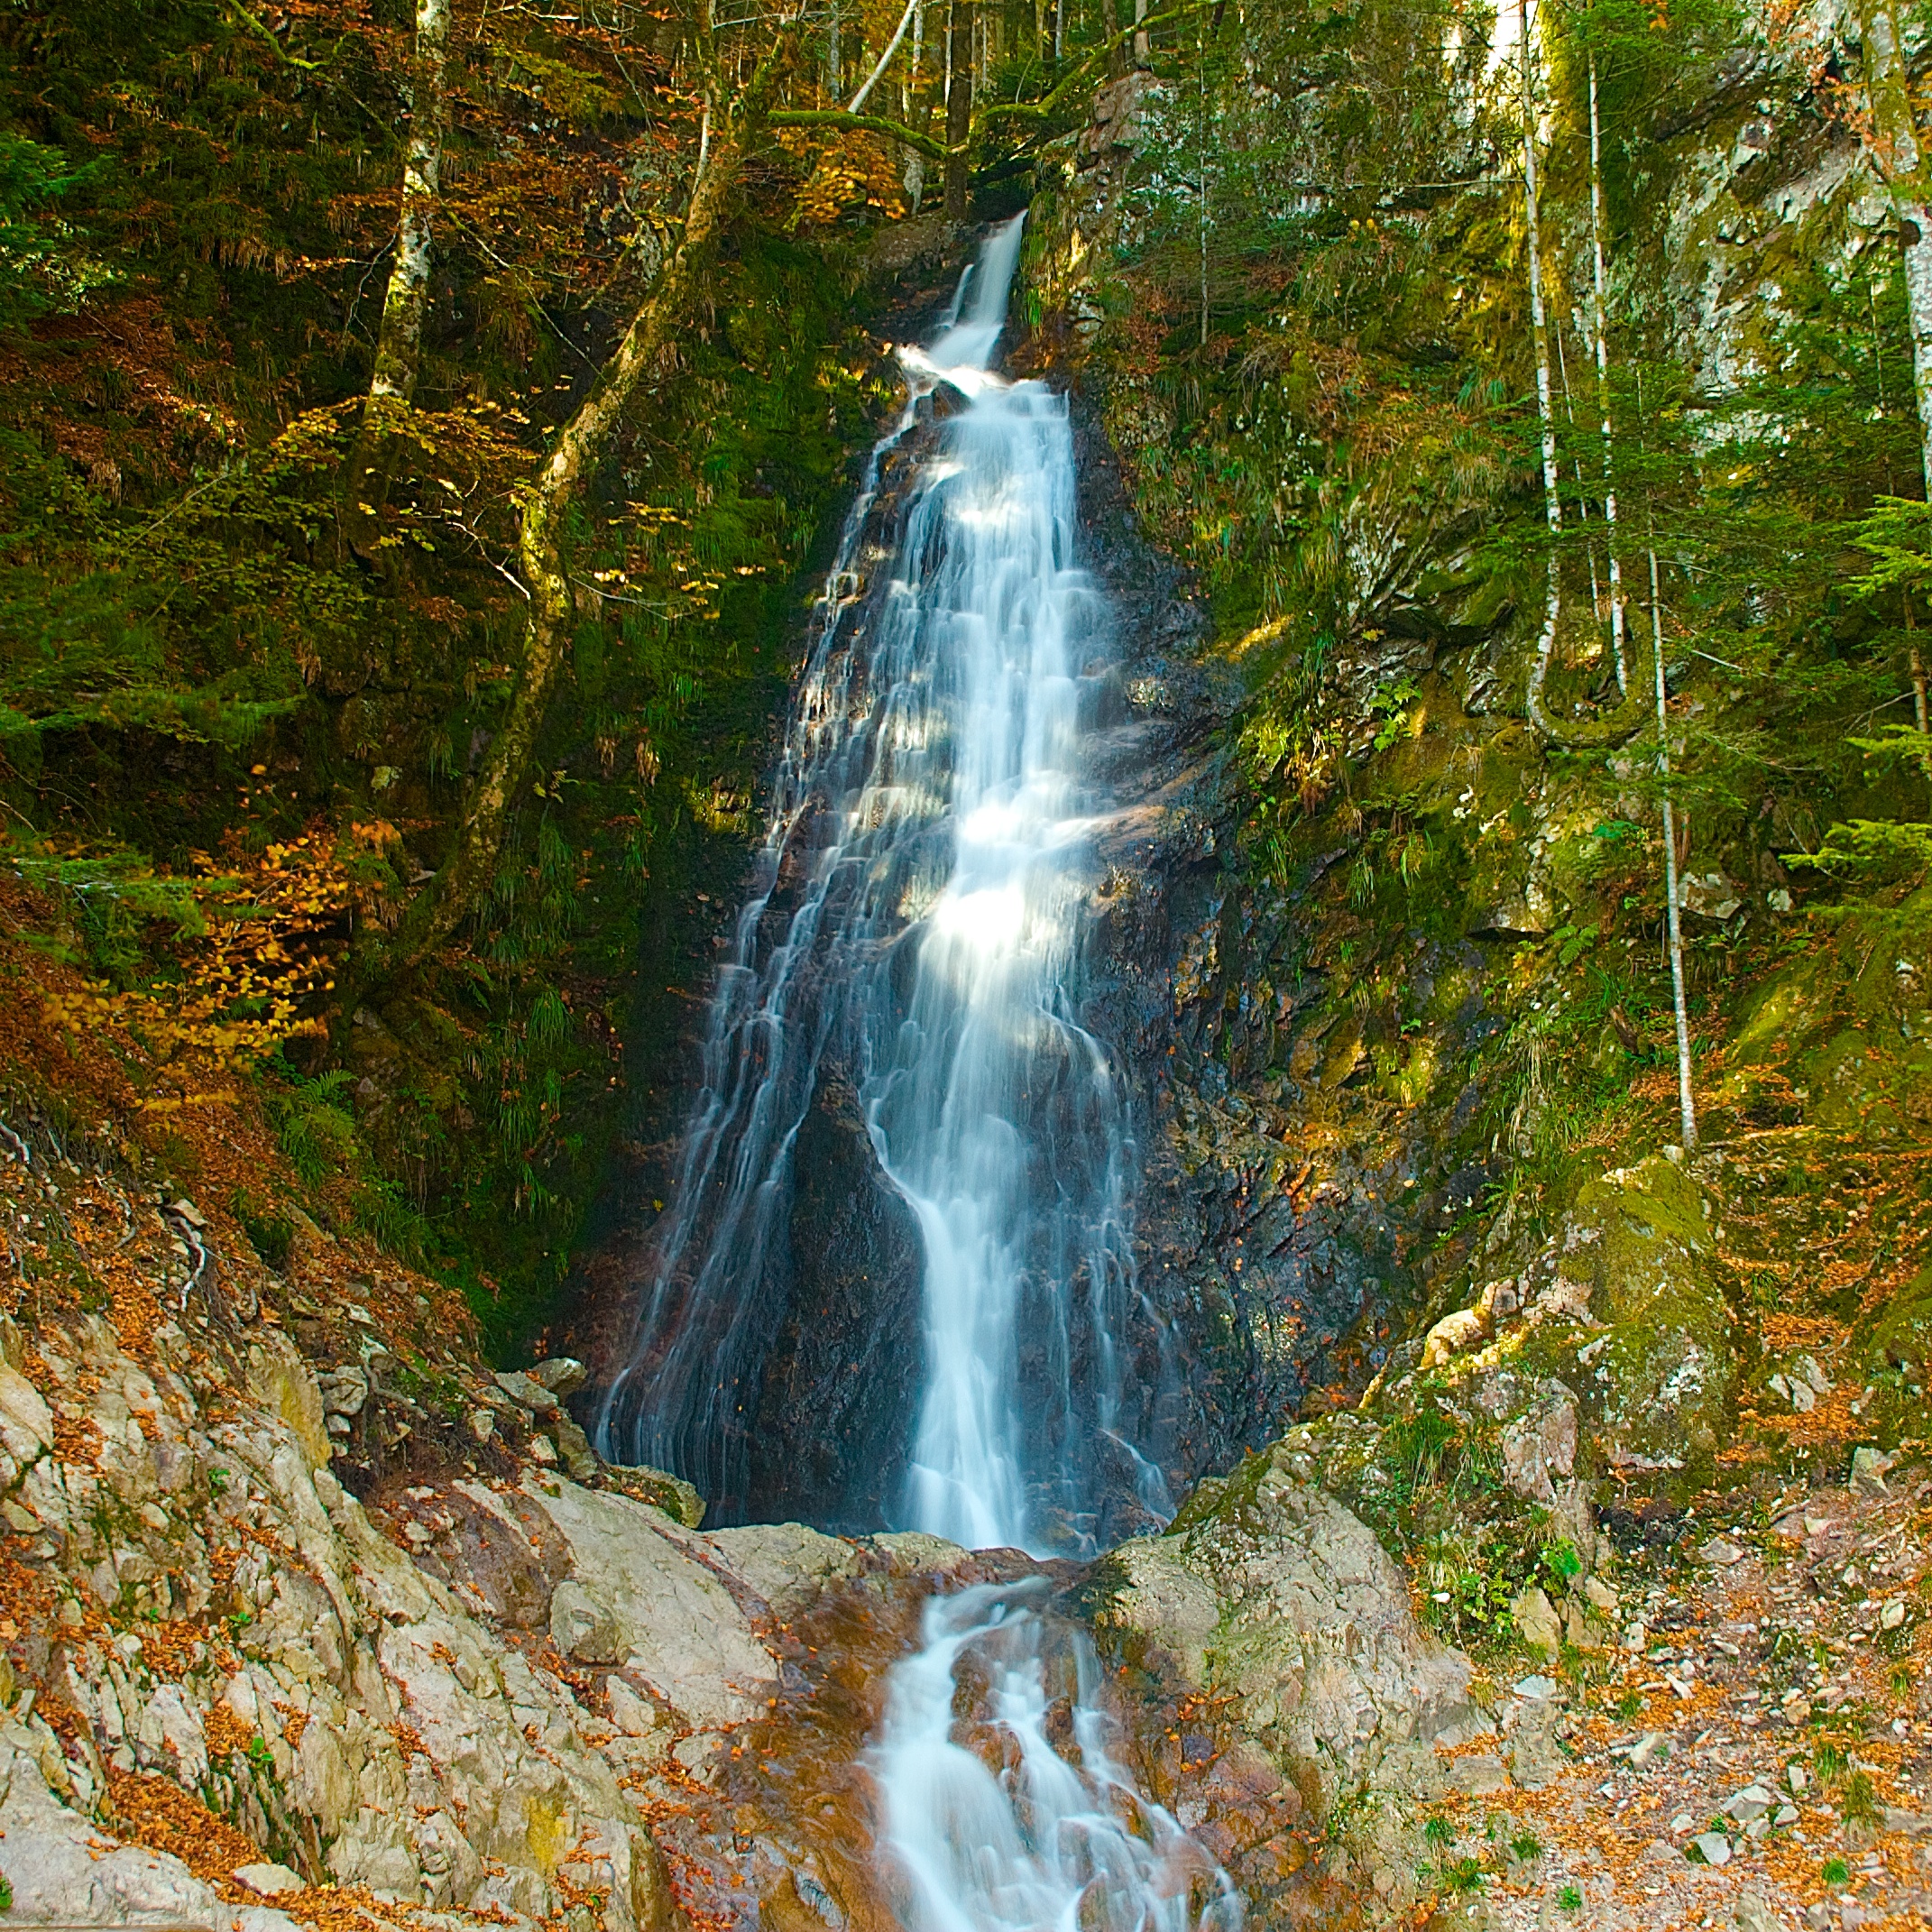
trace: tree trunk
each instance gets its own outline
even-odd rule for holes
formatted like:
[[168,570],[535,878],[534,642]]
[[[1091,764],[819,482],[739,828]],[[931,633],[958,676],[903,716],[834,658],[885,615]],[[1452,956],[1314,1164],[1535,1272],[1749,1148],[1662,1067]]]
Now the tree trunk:
[[565,532],[571,511],[592,480],[621,416],[685,319],[709,245],[724,222],[748,147],[762,126],[796,46],[796,24],[787,26],[713,135],[708,162],[695,182],[682,236],[609,363],[560,433],[525,501],[520,529],[520,556],[530,601],[521,674],[508,716],[493,739],[448,860],[405,916],[391,956],[393,966],[412,965],[442,941],[478,902],[494,872],[511,812],[527,770],[574,629],[575,602],[565,552]]
[[1127,70],[1126,48],[1120,40],[1117,0],[1101,0],[1103,32],[1107,45],[1107,63],[1109,78],[1118,79]]
[[1200,343],[1204,350],[1210,342],[1210,300],[1209,248],[1209,180],[1208,176],[1210,125],[1205,52],[1205,35],[1197,23],[1197,63],[1200,83],[1200,133],[1198,217],[1198,237],[1200,298]]
[[1560,587],[1557,544],[1561,527],[1550,350],[1543,299],[1532,63],[1527,0],[1517,0],[1523,78],[1523,161],[1527,252],[1546,519],[1550,540],[1546,573],[1545,617],[1528,686],[1526,708],[1532,727],[1545,736],[1556,735],[1543,704],[1543,693],[1560,616]]
[[1861,0],[1860,15],[1872,132],[1869,151],[1890,194],[1897,219],[1911,335],[1916,399],[1921,429],[1922,460],[1927,492],[1932,496],[1932,226],[1921,170],[1922,152],[1912,108],[1896,16],[1887,0]]
[[951,80],[947,99],[944,211],[949,220],[963,221],[967,214],[969,178],[967,147],[971,128],[973,91],[975,0],[953,0],[950,40]]
[[[1136,31],[1133,41],[1134,63],[1138,69],[1148,66],[1151,55],[1151,39],[1146,31]],[[1135,21],[1137,30],[1145,20],[1148,11],[1148,0],[1135,0]]]
[[1612,419],[1607,363],[1605,278],[1602,228],[1602,207],[1597,74],[1593,50],[1587,65],[1590,126],[1590,182],[1593,257],[1593,318],[1603,446],[1604,502],[1614,662],[1619,690],[1627,693],[1629,686],[1625,644],[1625,621],[1616,544],[1616,503],[1612,457]]
[[[1587,488],[1579,459],[1573,447],[1572,472],[1579,490],[1578,521],[1585,533],[1585,552],[1589,580],[1592,616],[1600,619],[1603,608],[1596,569],[1594,543],[1588,537]],[[1554,318],[1553,336],[1558,376],[1565,403],[1565,422],[1574,441],[1577,427],[1573,396],[1568,377],[1560,314]]]
[[[919,4],[919,0],[908,0],[896,29],[877,63],[848,105],[847,112],[855,114],[860,111],[899,47]],[[916,44],[914,61],[916,67]]]
[[419,370],[446,116],[446,77],[451,0],[419,0],[410,78],[410,131],[405,162],[396,250],[384,301],[369,394],[348,467],[347,541],[365,558],[379,555],[377,523],[389,494],[396,458],[393,433],[415,393]]
[[405,167],[397,249],[385,299],[370,394],[372,400],[412,400],[419,372],[421,339],[430,268],[433,217],[439,192],[440,162],[445,127],[446,76],[450,0],[418,0],[411,76],[410,131]]
[[1653,546],[1649,553],[1659,768],[1663,786],[1661,805],[1667,894],[1667,931],[1671,970],[1678,1060],[1682,1145],[1688,1150],[1697,1145],[1697,1134],[1692,1082],[1692,1067],[1682,947],[1680,895],[1673,807],[1670,787],[1670,772],[1659,568]]

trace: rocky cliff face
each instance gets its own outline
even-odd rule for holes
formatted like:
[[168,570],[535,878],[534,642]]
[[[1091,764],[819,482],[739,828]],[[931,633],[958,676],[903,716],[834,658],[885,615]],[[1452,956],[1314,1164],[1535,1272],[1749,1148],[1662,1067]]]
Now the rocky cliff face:
[[[1540,590],[1496,563],[1507,491],[1439,486],[1398,424],[1308,400],[1332,355],[1339,384],[1422,397],[1432,356],[1518,366],[1458,305],[1520,301],[1521,262],[1466,247],[1464,223],[1520,218],[1470,137],[1491,105],[1461,69],[1416,94],[1414,131],[1445,199],[1400,216],[1410,243],[1458,271],[1453,290],[1384,235],[1394,311],[1338,335],[1324,262],[1378,225],[1312,213],[1264,303],[1225,284],[1230,338],[1201,339],[1157,236],[1173,211],[1176,126],[1198,109],[1145,73],[1122,77],[1045,168],[1029,238],[1027,361],[1071,384],[1090,423],[1124,610],[1158,613],[1194,597],[1199,635],[1151,649],[1141,685],[1157,745],[1146,806],[1121,822],[1114,886],[1095,925],[1096,994],[1148,1098],[1142,1236],[1166,1307],[1195,1311],[1198,1469],[1400,1376],[1442,1317],[1477,1310],[1486,1339],[1556,1278],[1596,1293],[1596,1352],[1538,1367],[1574,1380],[1608,1470],[1657,1476],[1679,1497],[1716,1470],[1757,1347],[1738,1300],[1764,1261],[1718,1238],[1752,1203],[1721,1154],[1662,1167],[1672,1120],[1651,729],[1608,698],[1605,644],[1580,583],[1566,603],[1557,658],[1578,709],[1552,744],[1522,717],[1542,613]],[[1884,226],[1880,185],[1851,122],[1830,112],[1821,61],[1856,66],[1857,23],[1833,9],[1686,70],[1683,94],[1633,124],[1646,192],[1615,210],[1612,276],[1654,278],[1659,311],[1616,321],[1655,355],[1681,357],[1707,409],[1787,361],[1795,263],[1813,289],[1859,271]],[[1857,967],[1785,859],[1824,805],[1789,798],[1755,766],[1748,807],[1702,780],[1681,904],[1689,935],[1707,1142],[1802,1127],[1826,1160],[1922,1138],[1927,1112],[1922,946],[1905,944],[1883,982],[1869,965],[1900,928],[1876,915]],[[1736,667],[1673,641],[1665,650],[1673,740],[1734,744],[1762,712]],[[1378,179],[1312,78],[1284,141],[1325,197]],[[1546,192],[1549,295],[1587,348],[1587,200],[1561,179]],[[1127,557],[1151,541],[1201,568],[1155,586]],[[1780,1183],[1789,1223],[1816,1231],[1816,1196],[1790,1166]],[[1891,1210],[1909,1185],[1888,1153],[1876,1191]],[[1403,55],[1368,38],[1352,50],[1349,71]],[[1331,580],[1298,575],[1296,541],[1327,557]],[[1228,139],[1260,139],[1224,101]]]

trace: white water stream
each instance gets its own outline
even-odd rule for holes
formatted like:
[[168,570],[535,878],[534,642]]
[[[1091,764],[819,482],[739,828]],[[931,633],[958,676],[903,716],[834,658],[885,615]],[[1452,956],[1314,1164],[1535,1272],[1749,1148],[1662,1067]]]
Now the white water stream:
[[[925,1357],[901,1523],[976,1547],[1093,1548],[1099,1468],[1150,1513],[1168,1513],[1165,1482],[1145,1444],[1153,1391],[1127,1387],[1125,1350],[1161,1333],[1134,1280],[1129,1236],[1136,1156],[1117,1068],[1074,1010],[1081,911],[1094,885],[1087,747],[1117,684],[1104,602],[1074,560],[1076,468],[1064,398],[991,372],[1022,237],[1017,218],[993,232],[934,341],[901,354],[914,391],[902,421],[879,445],[847,526],[796,702],[757,877],[712,1007],[701,1094],[648,1285],[631,1366],[608,1391],[599,1433],[607,1454],[676,1467],[729,1509],[742,1492],[745,1431],[776,1321],[768,1271],[786,1235],[793,1150],[828,1054],[851,1069],[879,1165],[915,1216],[924,1252]],[[888,553],[867,522],[923,405],[955,412],[924,440]]]
[[[1026,1604],[1025,1590],[982,1585],[927,1604],[922,1651],[895,1668],[886,1724],[872,1762],[883,1799],[884,1847],[904,1886],[898,1916],[909,1932],[1239,1932],[1241,1904],[1225,1875],[1163,1808],[1143,1798],[1109,1753],[1109,1721],[1098,1702],[1099,1670],[1082,1633],[1054,1652],[1055,1628]],[[983,1756],[955,1737],[955,1685],[963,1661],[986,1681],[990,1724],[979,1739]],[[1063,1757],[1048,1737],[1056,1690],[1065,1701],[1072,1753]]]
[[1015,1356],[1031,1275],[1033,1309],[1054,1324],[1046,1345],[1064,1362],[1072,1328],[1067,1302],[1085,1282],[1089,1335],[1097,1352],[1089,1427],[1118,1431],[1118,1290],[1126,1282],[1130,1143],[1109,1054],[1075,1020],[1068,1000],[1092,808],[1081,782],[1081,741],[1093,704],[1081,681],[1098,645],[1096,596],[1072,562],[1075,472],[1064,402],[1037,382],[1007,385],[986,372],[1004,315],[1021,231],[1017,219],[991,242],[978,269],[980,300],[926,352],[904,357],[913,371],[950,382],[971,398],[933,476],[944,537],[939,568],[894,583],[899,621],[934,633],[954,747],[951,770],[952,871],[927,912],[910,1008],[868,1096],[885,1167],[918,1215],[925,1251],[926,1383],[913,1456],[911,1524],[973,1547],[1029,1542],[1028,1419],[1019,1412]]

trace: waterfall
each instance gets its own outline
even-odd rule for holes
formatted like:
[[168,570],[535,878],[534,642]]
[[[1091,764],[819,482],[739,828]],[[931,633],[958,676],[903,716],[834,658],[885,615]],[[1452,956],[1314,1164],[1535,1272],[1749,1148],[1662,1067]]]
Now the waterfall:
[[[702,1090],[685,1136],[675,1196],[654,1244],[630,1363],[607,1389],[598,1433],[606,1456],[675,1467],[730,1511],[744,1483],[744,1437],[786,1286],[772,1278],[790,1212],[792,1154],[829,1055],[851,1069],[879,1167],[915,1219],[923,1257],[923,1359],[899,1523],[978,1547],[1092,1549],[1101,1464],[1154,1515],[1170,1509],[1147,1421],[1154,1396],[1127,1359],[1160,1326],[1136,1287],[1130,1241],[1136,1153],[1118,1070],[1076,1011],[1082,909],[1095,888],[1092,832],[1105,805],[1084,775],[1092,736],[1118,698],[1106,603],[1074,561],[1075,467],[1066,403],[1040,382],[1007,382],[991,369],[1020,247],[1023,216],[994,230],[930,345],[900,352],[912,390],[905,415],[874,451],[823,597],[789,723],[766,838],[709,1014]],[[894,540],[871,535],[892,474]]]
[[[902,1885],[897,1918],[912,1932],[1239,1932],[1242,1907],[1226,1875],[1163,1808],[1143,1798],[1109,1753],[1109,1723],[1097,1698],[1099,1670],[1084,1633],[1054,1626],[1025,1602],[1025,1589],[980,1585],[927,1603],[921,1650],[893,1668],[885,1725],[871,1757],[881,1798],[883,1848]],[[954,1737],[958,1681],[965,1660],[986,1686],[988,1715],[976,1752]],[[1065,1709],[1074,1759],[1063,1758],[1050,1741],[1056,1702]]]

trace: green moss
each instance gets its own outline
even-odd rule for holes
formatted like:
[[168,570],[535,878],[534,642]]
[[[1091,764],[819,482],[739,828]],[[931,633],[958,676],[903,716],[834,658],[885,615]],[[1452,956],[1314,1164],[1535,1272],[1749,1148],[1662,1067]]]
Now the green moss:
[[1716,1449],[1730,1438],[1735,1367],[1725,1299],[1714,1266],[1713,1245],[1701,1190],[1675,1163],[1655,1156],[1633,1169],[1605,1174],[1585,1186],[1566,1219],[1557,1278],[1587,1289],[1588,1322],[1562,1318],[1534,1322],[1521,1332],[1516,1358],[1530,1374],[1559,1376],[1575,1390],[1591,1458],[1598,1469],[1633,1472],[1673,1493],[1688,1493],[1713,1477]]
[[1932,1387],[1932,1265],[1926,1266],[1854,1324],[1851,1357],[1871,1394],[1863,1404],[1865,1437],[1889,1451],[1909,1442],[1923,1449],[1927,1438],[1927,1389]]

